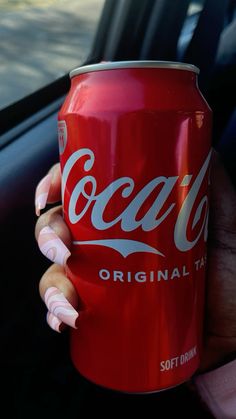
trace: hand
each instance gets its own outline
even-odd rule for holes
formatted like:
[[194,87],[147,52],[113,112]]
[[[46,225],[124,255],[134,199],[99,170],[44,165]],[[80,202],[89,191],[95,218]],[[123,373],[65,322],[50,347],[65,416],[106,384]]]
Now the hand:
[[[236,193],[216,153],[214,153],[211,174],[211,207],[209,229],[208,254],[208,267],[206,287],[206,293],[205,344],[202,358],[201,371],[216,365],[231,353],[236,351]],[[39,288],[41,296],[44,300],[49,310],[47,319],[50,326],[60,332],[66,324],[75,328],[78,317],[77,307],[78,299],[75,289],[64,273],[64,266],[70,254],[69,250],[71,243],[70,233],[62,218],[62,206],[57,206],[40,216],[36,225],[36,237],[43,253],[50,259],[55,262],[45,273],[41,279]],[[36,196],[36,211],[38,215],[47,203],[53,203],[60,200],[60,168],[57,164],[51,170],[49,174],[42,180],[37,189]]]
[[210,204],[211,206],[209,228],[208,249],[208,263],[206,289],[205,343],[201,366],[202,371],[216,366],[220,363],[227,361],[228,356],[236,352],[236,192],[232,184],[221,163],[218,155],[214,152],[211,173],[211,189]]
[[[62,206],[60,205],[51,209],[39,217],[35,230],[35,235],[42,253],[52,261],[55,262],[45,273],[41,279],[39,285],[40,296],[44,301],[48,309],[47,317],[47,321],[51,328],[60,333],[66,325],[77,328],[77,320],[79,315],[76,309],[78,302],[78,297],[73,285],[65,275],[64,271],[64,267],[70,254],[71,238],[69,230],[63,220],[62,213]],[[36,214],[40,216],[40,210],[46,206],[46,203],[54,203],[60,201],[61,197],[60,191],[61,187],[61,173],[59,164],[55,164],[51,169],[48,175],[43,178],[37,187],[36,191],[35,202]]]

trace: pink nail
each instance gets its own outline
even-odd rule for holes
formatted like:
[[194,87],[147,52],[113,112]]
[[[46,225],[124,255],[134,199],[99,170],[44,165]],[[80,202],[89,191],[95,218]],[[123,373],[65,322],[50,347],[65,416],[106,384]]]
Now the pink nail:
[[47,313],[47,322],[50,327],[57,332],[61,333],[60,326],[62,325],[62,321],[60,320],[55,316],[52,313],[48,312]]
[[65,266],[67,260],[71,254],[69,250],[64,244],[51,227],[47,226],[40,231],[38,239],[38,244],[41,251],[45,256],[53,262],[54,262],[60,265]]
[[35,211],[37,216],[41,215],[40,214],[40,211],[45,208],[47,201],[48,196],[51,184],[52,176],[52,174],[50,173],[47,175],[41,180],[36,189],[35,198]]
[[47,307],[50,312],[64,323],[76,329],[77,328],[76,323],[77,320],[79,316],[79,314],[69,302],[65,297],[64,295],[58,288],[54,287],[51,287],[46,290],[44,297],[45,303]]

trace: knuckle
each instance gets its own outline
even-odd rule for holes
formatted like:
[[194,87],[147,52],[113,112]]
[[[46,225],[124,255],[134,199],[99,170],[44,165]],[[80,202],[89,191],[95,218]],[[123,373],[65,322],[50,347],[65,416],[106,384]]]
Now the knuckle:
[[36,240],[40,232],[43,228],[52,224],[55,222],[55,219],[62,218],[59,214],[61,207],[57,207],[53,208],[40,215],[40,216],[37,221],[35,227],[35,232]]
[[235,225],[231,225],[231,228],[222,225],[214,226],[216,227],[210,229],[209,236],[209,240],[211,244],[212,245],[216,248],[227,251],[228,252],[234,254],[236,254],[236,222]]

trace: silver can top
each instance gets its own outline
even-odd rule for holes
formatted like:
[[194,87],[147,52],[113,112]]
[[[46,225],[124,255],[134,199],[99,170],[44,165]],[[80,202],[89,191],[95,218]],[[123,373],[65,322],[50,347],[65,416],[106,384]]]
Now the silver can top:
[[199,74],[200,70],[195,66],[191,64],[186,63],[166,61],[161,61],[147,60],[145,61],[105,61],[100,63],[83,66],[73,69],[70,73],[70,78],[80,74],[91,72],[99,71],[116,69],[131,68],[157,68],[170,69],[185,70],[193,72]]

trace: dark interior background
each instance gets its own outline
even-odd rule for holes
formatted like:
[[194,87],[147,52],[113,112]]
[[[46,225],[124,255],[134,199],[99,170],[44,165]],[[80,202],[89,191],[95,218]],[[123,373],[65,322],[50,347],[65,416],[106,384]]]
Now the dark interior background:
[[[34,227],[36,219],[34,212],[34,194],[37,183],[54,162],[58,161],[56,117],[60,106],[69,87],[69,78],[67,74],[59,80],[1,111],[0,168],[0,184],[1,290],[1,350],[2,406],[6,405],[7,412],[4,417],[24,418],[81,417],[94,411],[111,415],[115,412],[124,415],[128,413],[162,417],[174,414],[189,418],[210,417],[193,392],[183,385],[163,393],[143,396],[124,395],[100,388],[87,381],[74,370],[69,355],[68,331],[60,335],[50,330],[45,321],[46,310],[38,295],[38,283],[41,275],[50,264],[40,253],[34,238]],[[187,16],[190,0],[130,0],[124,1],[106,0],[92,49],[88,54],[87,64],[107,60],[156,59],[189,62],[198,66],[201,71],[200,86],[214,113],[213,144],[220,152],[232,179],[235,184],[235,123],[236,119],[235,104],[235,68],[236,34],[235,1],[217,0],[198,0],[204,6],[201,12]]]

